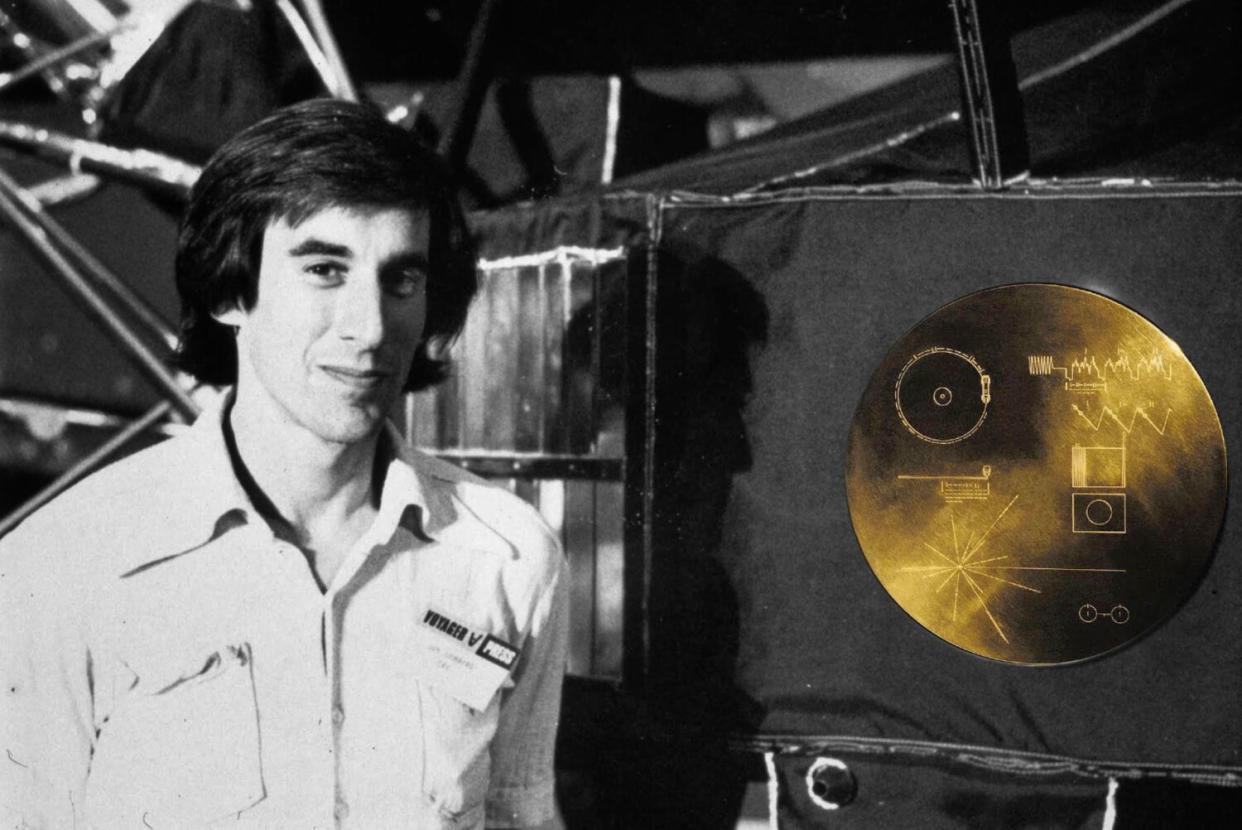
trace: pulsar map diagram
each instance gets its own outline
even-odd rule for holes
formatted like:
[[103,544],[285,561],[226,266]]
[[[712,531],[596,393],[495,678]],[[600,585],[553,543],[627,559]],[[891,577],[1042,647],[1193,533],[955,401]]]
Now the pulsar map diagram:
[[923,540],[923,548],[936,558],[928,564],[904,566],[898,570],[907,573],[916,573],[935,584],[934,593],[939,595],[952,585],[952,599],[944,599],[950,610],[950,620],[955,623],[959,622],[959,609],[973,598],[976,607],[984,613],[998,636],[1007,645],[1011,641],[999,616],[989,604],[983,586],[988,581],[1007,588],[1042,594],[1041,588],[1018,581],[1018,574],[1053,573],[1097,574],[1122,574],[1127,570],[1118,568],[1065,567],[1025,565],[1011,560],[1009,553],[975,558],[1020,497],[1015,495],[976,539],[976,531],[970,531],[963,543],[960,538],[965,526],[959,530],[956,516],[950,511],[948,515],[949,530],[948,539],[953,547],[951,555],[940,547],[949,548],[941,540],[942,532],[933,541]]

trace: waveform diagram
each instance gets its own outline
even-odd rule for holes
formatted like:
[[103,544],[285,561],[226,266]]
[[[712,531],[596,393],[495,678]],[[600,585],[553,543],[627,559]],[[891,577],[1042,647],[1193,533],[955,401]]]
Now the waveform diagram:
[[[1044,594],[1043,589],[1019,580],[1038,574],[1125,574],[1125,569],[1025,565],[1011,560],[1009,554],[999,551],[994,555],[977,556],[1019,499],[1016,494],[995,516],[981,534],[960,523],[951,510],[948,514],[948,534],[943,531],[934,538],[923,541],[923,549],[931,555],[925,564],[903,566],[900,570],[905,573],[918,574],[928,582],[928,589],[938,596],[945,596],[951,621],[958,624],[960,615],[967,616],[971,605],[982,611],[1001,640],[1008,645],[1011,641],[1005,623],[989,600],[985,586],[992,585],[998,588]],[[946,592],[952,585],[951,600]]]
[[1094,420],[1075,404],[1070,404],[1073,410],[1083,424],[1098,432],[1105,423],[1114,423],[1119,426],[1125,436],[1129,436],[1143,422],[1161,436],[1165,435],[1172,409],[1167,407],[1163,415],[1154,417],[1141,407],[1135,407],[1127,418],[1110,407],[1106,405]]
[[1028,355],[1028,373],[1033,376],[1059,376],[1063,378],[1066,390],[1078,392],[1098,392],[1107,391],[1109,381],[1140,383],[1150,380],[1171,381],[1173,376],[1173,365],[1162,354],[1156,353],[1149,356],[1135,357],[1124,349],[1118,348],[1115,356],[1102,358],[1088,350],[1060,366],[1055,357],[1047,354]]

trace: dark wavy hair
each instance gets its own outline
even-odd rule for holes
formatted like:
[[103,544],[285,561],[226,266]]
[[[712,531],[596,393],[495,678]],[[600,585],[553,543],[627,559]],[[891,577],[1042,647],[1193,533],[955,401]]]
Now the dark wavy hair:
[[393,124],[369,105],[319,98],[281,109],[231,138],[211,157],[193,188],[180,227],[175,266],[176,283],[181,299],[180,342],[174,357],[174,365],[203,382],[215,385],[234,384],[237,374],[236,344],[231,330],[211,315],[235,306],[249,310],[256,300],[264,231],[279,219],[295,226],[325,208],[343,207],[367,210],[397,208],[426,211],[430,217],[429,272],[427,287],[427,319],[422,341],[417,348],[405,389],[412,392],[435,384],[447,375],[449,367],[443,348],[460,332],[477,286],[475,250],[458,203],[453,180],[440,158],[410,133]]

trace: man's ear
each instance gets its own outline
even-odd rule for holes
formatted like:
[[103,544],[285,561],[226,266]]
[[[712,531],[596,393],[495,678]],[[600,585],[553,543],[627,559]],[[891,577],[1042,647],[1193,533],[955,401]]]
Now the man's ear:
[[212,317],[218,322],[227,326],[237,328],[244,324],[247,315],[239,306],[231,306],[220,309],[212,313]]

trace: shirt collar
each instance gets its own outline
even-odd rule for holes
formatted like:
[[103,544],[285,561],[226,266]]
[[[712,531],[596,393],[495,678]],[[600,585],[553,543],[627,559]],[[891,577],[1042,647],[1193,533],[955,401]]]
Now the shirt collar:
[[421,540],[489,552],[508,558],[515,556],[515,550],[497,522],[498,511],[492,510],[479,511],[479,507],[491,500],[485,495],[494,490],[462,469],[415,450],[407,444],[395,426],[390,423],[386,425],[385,442],[381,444],[381,453],[387,447],[390,454],[383,486],[379,520],[374,525],[377,542],[389,540],[399,523]]
[[206,406],[187,432],[168,440],[174,451],[155,478],[140,485],[151,516],[159,518],[145,528],[123,528],[120,532],[142,537],[143,542],[132,547],[142,555],[126,560],[123,575],[129,575],[165,561],[176,558],[207,543],[231,527],[262,520],[233,472],[224,432],[224,415],[232,401],[232,391]]
[[451,522],[453,510],[451,502],[444,497],[443,488],[435,486],[420,462],[420,455],[407,445],[403,437],[394,424],[387,422],[385,426],[379,449],[381,456],[387,459],[382,483],[380,509],[376,527],[387,539],[400,524],[427,542],[433,540],[437,531]]
[[[161,527],[145,529],[155,536],[150,545],[142,545],[143,555],[126,563],[125,574],[132,574],[202,547],[233,527],[248,523],[266,530],[266,524],[235,475],[225,435],[225,418],[233,399],[232,391],[204,409],[186,433],[171,440],[181,442],[174,470],[168,470],[170,480],[152,483],[151,500],[167,504],[153,515],[163,515],[173,519]],[[444,488],[435,486],[433,474],[422,468],[421,455],[407,445],[397,427],[386,422],[379,452],[386,458],[379,515],[372,531],[387,541],[400,525],[426,541],[433,541],[438,531],[452,524],[457,513]]]
[[184,505],[183,510],[185,532],[192,543],[201,544],[217,535],[221,521],[229,514],[238,514],[248,522],[259,521],[258,514],[234,472],[225,435],[224,420],[233,400],[232,391],[205,408],[184,438],[187,467],[177,472],[183,482]]

